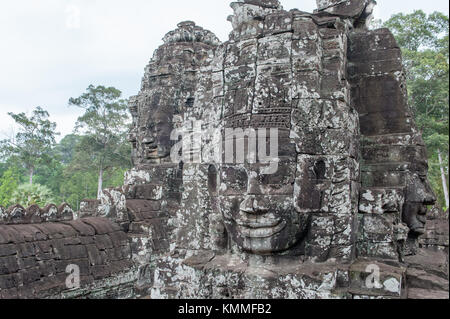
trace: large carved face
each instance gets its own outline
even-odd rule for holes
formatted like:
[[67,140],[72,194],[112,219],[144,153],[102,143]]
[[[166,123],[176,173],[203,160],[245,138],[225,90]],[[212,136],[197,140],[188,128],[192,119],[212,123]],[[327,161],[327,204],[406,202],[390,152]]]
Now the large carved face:
[[234,11],[234,15],[230,15],[227,19],[228,21],[232,23],[233,29],[238,29],[239,25],[245,22],[250,21],[258,12],[263,10],[260,7],[246,4],[238,2],[232,2],[230,5]]
[[296,245],[304,235],[308,222],[307,214],[298,213],[295,206],[294,193],[296,170],[296,163],[295,158],[287,158],[278,163],[278,171],[274,174],[264,175],[263,170],[268,167],[264,164],[225,165],[221,168],[220,177],[219,200],[226,227],[234,242],[245,251],[262,255],[285,251]]
[[427,178],[427,174],[411,173],[407,178],[407,184],[405,196],[405,203],[402,216],[403,222],[409,227],[411,232],[418,235],[425,233],[426,217],[428,210],[428,206],[434,205],[436,201],[436,198],[434,194]]
[[232,2],[230,5],[234,12],[234,14],[229,16],[227,19],[230,23],[231,22],[234,30],[238,29],[241,24],[248,22],[256,18],[265,16],[268,12],[273,11],[277,8],[281,8],[280,4],[278,0],[248,0],[246,1]]
[[146,118],[146,122],[140,126],[140,134],[141,138],[140,143],[140,150],[141,156],[144,162],[155,163],[159,163],[160,161],[169,157],[173,143],[170,138],[171,133],[173,129],[173,108],[160,107],[160,108],[150,110]]

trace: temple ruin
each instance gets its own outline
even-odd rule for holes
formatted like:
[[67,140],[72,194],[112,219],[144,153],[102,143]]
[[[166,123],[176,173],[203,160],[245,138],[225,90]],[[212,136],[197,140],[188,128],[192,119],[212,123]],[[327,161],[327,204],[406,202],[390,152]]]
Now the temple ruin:
[[[66,206],[0,208],[0,298],[114,298],[295,299],[448,298],[448,254],[449,234],[448,217],[433,209],[436,200],[427,179],[428,166],[426,148],[407,102],[407,87],[400,49],[389,29],[369,30],[375,0],[317,0],[317,9],[313,14],[296,9],[285,11],[278,0],[242,0],[231,3],[234,14],[228,18],[233,28],[228,41],[223,43],[211,32],[190,21],[181,22],[175,30],[168,33],[147,66],[138,95],[130,98],[129,107],[134,123],[129,135],[134,168],[127,172],[123,187],[104,190],[99,199],[84,201],[78,213]],[[79,270],[80,285],[72,288],[66,281],[74,264]]]

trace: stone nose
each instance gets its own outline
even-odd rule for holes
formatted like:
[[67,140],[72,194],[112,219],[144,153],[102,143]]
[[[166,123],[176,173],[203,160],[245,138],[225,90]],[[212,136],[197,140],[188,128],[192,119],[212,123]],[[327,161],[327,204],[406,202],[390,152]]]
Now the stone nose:
[[133,132],[133,133],[128,134],[128,141],[130,142],[134,142],[137,140],[137,136],[136,133]]
[[246,197],[246,199],[242,202],[240,206],[240,210],[249,213],[254,213],[254,207],[253,205],[254,201],[254,197]]
[[240,206],[240,210],[247,213],[254,214],[258,214],[265,213],[269,211],[267,203],[264,199],[258,198],[254,196],[247,196]]
[[151,144],[155,142],[155,138],[151,135],[148,135],[143,139],[143,143],[146,144]]
[[257,175],[253,173],[251,174],[250,175],[248,181],[247,194],[250,195],[262,195],[263,193],[260,185],[257,179]]
[[435,205],[437,201],[437,198],[428,180],[428,178],[425,183],[425,193],[424,204],[429,205]]
[[427,205],[434,205],[436,203],[437,199],[433,191],[430,190],[427,194],[425,198],[424,203]]

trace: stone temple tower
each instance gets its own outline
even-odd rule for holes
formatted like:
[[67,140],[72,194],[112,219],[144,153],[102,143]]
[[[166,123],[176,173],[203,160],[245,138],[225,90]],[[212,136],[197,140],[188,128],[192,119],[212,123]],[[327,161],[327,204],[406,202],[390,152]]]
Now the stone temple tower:
[[[286,298],[293,299],[448,298],[448,220],[429,223],[427,205],[434,205],[435,199],[427,179],[428,166],[425,146],[407,102],[407,90],[400,49],[389,29],[368,30],[375,0],[317,0],[318,7],[313,14],[296,9],[285,11],[278,0],[242,0],[230,3],[234,13],[229,18],[232,28],[228,41],[221,43],[214,34],[189,21],[181,22],[176,29],[168,33],[146,68],[139,94],[130,98],[129,105],[133,120],[129,138],[133,148],[133,168],[125,174],[123,187],[104,190],[99,200],[87,200],[79,212],[73,213],[67,205],[23,208],[17,205],[0,211],[0,297],[99,298],[176,298],[255,299]],[[66,266],[79,265],[82,288],[69,290],[65,285]],[[374,271],[380,272],[376,283],[371,280]]]

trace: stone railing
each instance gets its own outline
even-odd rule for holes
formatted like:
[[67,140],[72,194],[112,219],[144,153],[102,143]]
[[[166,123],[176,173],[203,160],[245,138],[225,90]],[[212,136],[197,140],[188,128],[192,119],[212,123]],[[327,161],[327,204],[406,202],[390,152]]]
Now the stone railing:
[[68,204],[64,203],[58,207],[54,204],[50,204],[42,208],[36,205],[32,205],[26,208],[20,205],[15,205],[6,209],[0,206],[0,225],[35,224],[50,222],[54,222],[71,221],[78,218],[72,209]]
[[131,258],[131,249],[128,237],[113,221],[99,217],[85,217],[80,219],[67,203],[58,207],[52,204],[42,208],[34,204],[27,208],[17,205],[6,208],[0,207],[0,299],[35,298],[129,298],[133,296],[136,273]]

